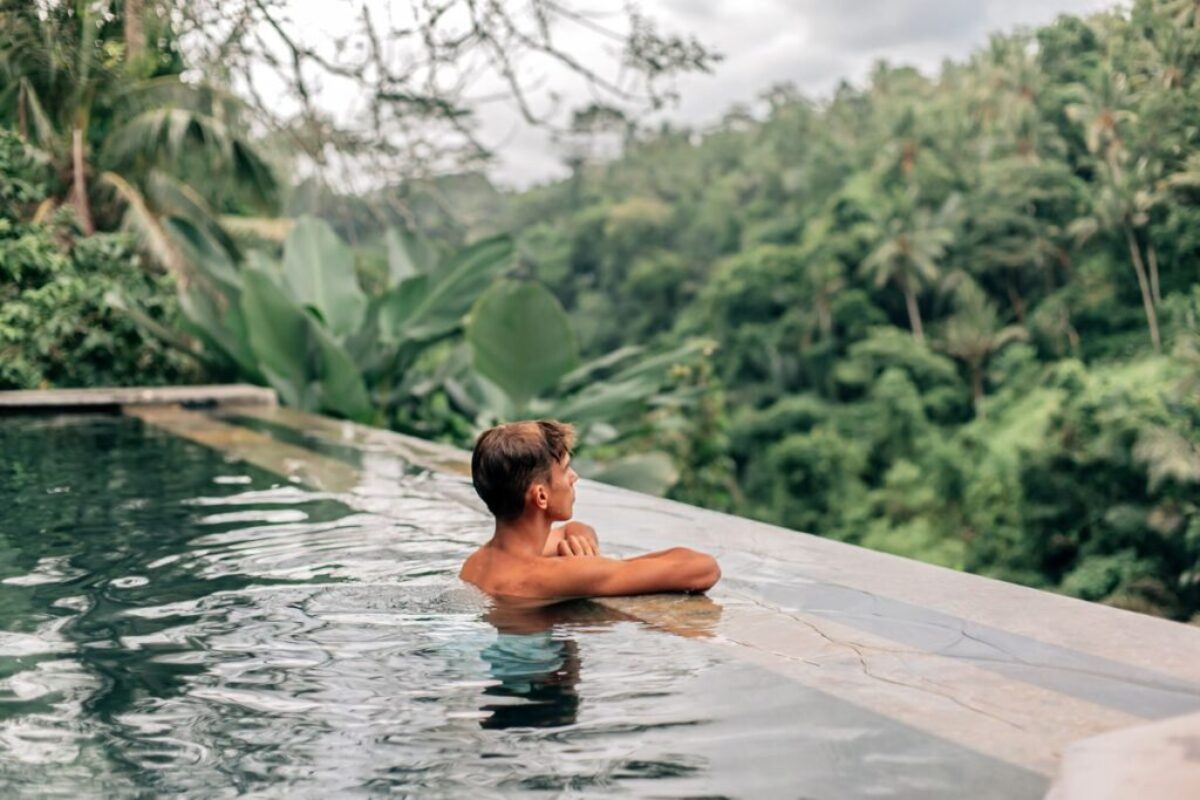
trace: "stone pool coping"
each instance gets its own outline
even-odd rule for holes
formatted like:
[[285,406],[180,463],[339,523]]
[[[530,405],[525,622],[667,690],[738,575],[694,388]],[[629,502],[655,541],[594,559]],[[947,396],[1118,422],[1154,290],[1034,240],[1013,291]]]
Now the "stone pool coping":
[[[580,518],[601,520],[604,545],[619,554],[681,544],[715,552],[726,577],[710,594],[711,600],[674,596],[605,599],[597,602],[678,635],[702,638],[736,656],[802,684],[1048,778],[1059,775],[1050,793],[1053,799],[1199,796],[1200,688],[1200,628],[979,577],[584,480],[576,507]],[[432,471],[437,491],[480,512],[482,530],[487,518],[465,479],[467,452],[408,436],[256,402],[209,401],[213,413],[190,411],[165,401],[128,403],[123,410],[147,423],[297,481],[344,496],[349,505],[368,506],[371,459],[393,459]],[[247,426],[252,422],[295,434],[303,443],[288,442]],[[358,453],[361,464],[328,454],[333,449]],[[54,402],[25,405],[28,409],[65,407]],[[118,396],[141,398],[147,390],[133,389]]]
[[125,406],[168,405],[201,406],[254,405],[273,406],[278,402],[273,390],[248,384],[208,385],[155,387],[128,387],[0,391],[0,412],[12,412],[65,409],[93,410],[118,409]]

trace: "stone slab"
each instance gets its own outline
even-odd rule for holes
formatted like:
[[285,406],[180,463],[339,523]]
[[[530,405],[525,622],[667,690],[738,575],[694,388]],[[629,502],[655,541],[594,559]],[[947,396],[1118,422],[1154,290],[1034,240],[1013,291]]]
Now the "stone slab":
[[40,390],[0,391],[0,412],[11,412],[58,409],[98,410],[119,408],[123,406],[184,405],[212,406],[236,405],[272,407],[278,403],[274,390],[247,384],[210,385],[155,387],[128,387]]

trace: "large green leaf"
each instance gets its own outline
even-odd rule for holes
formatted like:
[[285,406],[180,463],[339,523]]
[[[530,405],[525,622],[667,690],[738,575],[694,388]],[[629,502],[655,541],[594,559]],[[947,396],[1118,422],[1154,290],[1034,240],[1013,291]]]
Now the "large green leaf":
[[662,497],[678,480],[679,474],[670,456],[664,452],[653,451],[645,453],[627,456],[610,462],[595,464],[583,472],[585,477],[605,483]]
[[548,415],[582,426],[599,422],[612,422],[619,417],[644,404],[656,394],[661,384],[647,375],[629,380],[620,382],[601,382],[585,388],[566,399],[552,405],[548,411]]
[[324,330],[309,318],[309,327],[313,376],[311,391],[316,398],[319,410],[335,412],[345,417],[368,423],[372,415],[372,405],[362,374],[345,350]]
[[635,360],[633,363],[624,364],[618,372],[609,376],[608,380],[615,382],[623,382],[643,377],[653,378],[661,384],[668,378],[671,370],[676,366],[694,364],[704,352],[715,346],[712,341],[703,339],[692,339],[672,349]]
[[466,248],[457,254],[431,278],[432,285],[405,322],[403,335],[407,338],[420,341],[438,338],[455,330],[478,297],[496,277],[511,267],[513,247],[511,240],[505,236],[487,239]]
[[308,410],[334,412],[350,418],[365,420],[371,416],[371,405],[361,373],[345,351],[330,334],[276,285],[270,275],[256,267],[246,267],[241,306],[248,326],[249,341],[263,373],[287,404]]
[[239,290],[240,283],[236,269],[227,249],[205,231],[186,219],[174,217],[163,218],[163,228],[179,250],[188,261],[204,277],[226,290]]
[[243,291],[241,297],[241,306],[247,325],[249,343],[263,374],[278,393],[285,404],[308,410],[316,410],[315,399],[310,393],[308,368],[308,356],[310,317],[301,309],[276,285],[268,274],[256,268],[248,267],[243,272]]
[[564,389],[570,389],[587,383],[594,380],[597,376],[615,369],[645,352],[645,348],[637,345],[628,345],[616,349],[605,355],[592,360],[581,365],[563,378],[561,385]]
[[578,364],[578,350],[569,319],[556,298],[540,283],[505,281],[494,286],[481,297],[471,316],[466,335],[473,350],[475,366],[481,374],[503,389],[516,407],[522,408],[534,397],[554,386]]
[[250,344],[246,325],[239,299],[241,294],[240,290],[228,290],[221,294],[208,287],[192,284],[179,290],[179,301],[186,323],[185,328],[214,352],[222,354],[235,365],[243,378],[260,383],[264,378]]
[[300,304],[315,308],[333,336],[340,340],[355,332],[362,323],[367,305],[367,299],[358,284],[355,272],[353,254],[326,222],[312,217],[305,216],[300,218],[289,233],[284,246],[283,274],[285,285]]
[[389,272],[389,285],[396,285],[407,279],[432,272],[436,262],[436,254],[427,240],[406,230],[389,228],[385,235],[385,241]]
[[402,281],[387,291],[380,300],[378,311],[378,322],[380,339],[386,344],[397,344],[404,338],[406,325],[429,292],[429,277],[425,275],[414,275]]

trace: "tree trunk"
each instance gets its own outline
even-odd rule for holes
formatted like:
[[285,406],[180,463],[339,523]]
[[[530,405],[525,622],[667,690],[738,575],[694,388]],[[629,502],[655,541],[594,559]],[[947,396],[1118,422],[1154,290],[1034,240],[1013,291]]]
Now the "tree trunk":
[[1161,344],[1155,307],[1151,294],[1145,268],[1139,246],[1132,228],[1126,223],[1124,231],[1137,277],[1149,328],[1153,347],[1156,353],[1161,352]]
[[18,122],[18,134],[24,140],[28,141],[28,111],[27,107],[28,103],[28,90],[23,78],[19,85],[17,106]]
[[975,412],[976,418],[983,419],[985,414],[982,402],[984,394],[983,387],[983,369],[981,363],[970,363],[972,400]]
[[1071,323],[1069,315],[1064,312],[1064,318],[1066,335],[1073,355],[1078,358],[1080,354],[1080,338],[1077,331]]
[[84,157],[83,130],[75,126],[72,137],[73,175],[72,201],[81,226],[85,234],[89,235],[93,234],[95,230],[88,201],[86,178],[86,163]]
[[1015,313],[1020,324],[1025,327],[1026,322],[1024,301],[1010,277],[1007,283],[1007,291]]
[[908,279],[905,277],[901,279],[901,287],[904,295],[912,333],[916,341],[923,344],[924,340],[923,328],[920,313],[915,294],[912,289]]
[[1162,303],[1159,280],[1159,274],[1156,250],[1153,245],[1147,230],[1147,259],[1149,270],[1149,278],[1152,297],[1156,306]]
[[832,334],[832,323],[831,310],[828,301],[823,300],[817,302],[815,306],[818,319],[818,325],[822,335],[823,339],[829,339]]
[[131,65],[141,57],[145,48],[145,39],[143,27],[144,15],[144,0],[125,0],[123,16],[126,66]]

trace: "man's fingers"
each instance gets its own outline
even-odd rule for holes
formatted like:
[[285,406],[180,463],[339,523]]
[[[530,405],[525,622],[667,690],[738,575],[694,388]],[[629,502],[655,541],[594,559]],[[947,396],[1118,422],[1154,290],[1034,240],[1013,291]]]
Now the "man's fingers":
[[599,556],[599,550],[595,544],[584,537],[573,535],[567,535],[557,544],[557,555],[566,557],[579,556]]
[[596,549],[586,538],[573,535],[569,535],[564,538],[569,550],[569,555],[580,556],[593,556],[598,554]]

